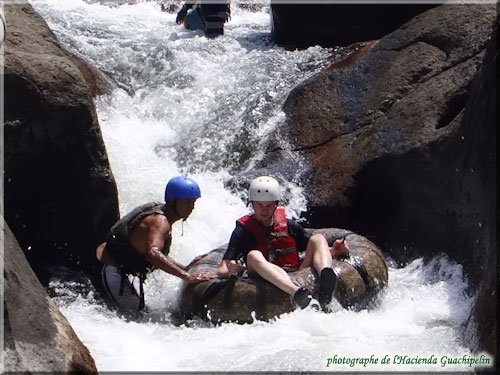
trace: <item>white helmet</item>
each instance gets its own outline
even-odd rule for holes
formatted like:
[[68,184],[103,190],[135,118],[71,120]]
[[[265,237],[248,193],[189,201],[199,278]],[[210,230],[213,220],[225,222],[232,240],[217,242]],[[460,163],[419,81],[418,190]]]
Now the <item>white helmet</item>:
[[266,176],[261,176],[254,179],[251,183],[249,189],[249,201],[278,201],[281,199],[281,195],[280,186],[277,180],[272,177]]

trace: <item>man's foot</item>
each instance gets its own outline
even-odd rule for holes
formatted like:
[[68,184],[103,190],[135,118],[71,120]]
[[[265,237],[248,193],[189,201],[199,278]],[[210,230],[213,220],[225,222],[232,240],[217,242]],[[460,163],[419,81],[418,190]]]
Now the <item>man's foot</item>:
[[320,279],[319,302],[321,307],[323,311],[326,311],[327,305],[331,302],[333,294],[336,284],[336,276],[332,268],[324,268],[320,274]]
[[309,292],[306,288],[302,287],[295,292],[295,293],[293,297],[294,300],[297,305],[302,309],[306,308],[309,304],[312,298]]

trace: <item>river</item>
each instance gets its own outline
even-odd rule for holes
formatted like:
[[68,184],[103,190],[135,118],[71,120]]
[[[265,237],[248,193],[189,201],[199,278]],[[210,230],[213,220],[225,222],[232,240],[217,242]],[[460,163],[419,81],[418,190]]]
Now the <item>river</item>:
[[[300,51],[287,51],[271,43],[268,5],[233,2],[231,19],[222,37],[210,39],[175,24],[175,13],[161,12],[158,3],[151,1],[117,5],[113,1],[41,0],[32,3],[64,45],[99,67],[115,84],[112,93],[96,99],[97,111],[107,150],[118,187],[121,213],[125,214],[135,206],[151,200],[161,200],[166,181],[174,175],[187,174],[199,183],[203,194],[186,223],[175,223],[171,255],[182,263],[227,242],[236,219],[247,212],[244,191],[229,191],[223,182],[241,172],[250,171],[262,156],[266,138],[284,118],[281,107],[289,91],[296,85],[319,70],[339,54],[339,49],[315,47]],[[153,272],[148,278],[145,289],[148,312],[142,322],[127,321],[97,302],[92,291],[78,283],[52,279],[51,288],[56,302],[94,358],[99,371],[406,371],[472,371],[466,360],[446,362],[443,358],[469,358],[472,354],[461,342],[461,333],[475,298],[466,292],[468,284],[461,266],[441,255],[428,262],[418,259],[399,269],[390,259],[389,287],[381,293],[379,306],[369,311],[348,311],[334,305],[334,312],[326,314],[306,309],[286,314],[270,322],[256,322],[244,325],[228,324],[213,326],[200,322],[177,326],[172,323],[172,314],[176,306],[180,281],[160,271]],[[307,197],[303,196],[300,181],[288,181],[287,208],[295,217],[307,209]]]

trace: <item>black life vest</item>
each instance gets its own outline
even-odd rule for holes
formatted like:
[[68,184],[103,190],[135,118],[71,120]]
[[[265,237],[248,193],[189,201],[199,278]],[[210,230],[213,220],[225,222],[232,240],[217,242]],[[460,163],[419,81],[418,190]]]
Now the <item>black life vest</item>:
[[255,248],[263,253],[267,260],[283,268],[287,271],[294,271],[298,269],[300,265],[300,258],[296,246],[296,240],[289,234],[286,216],[284,208],[277,208],[274,213],[272,229],[265,227],[251,214],[244,216],[237,221],[251,232],[255,236],[256,240]]
[[[138,274],[145,275],[148,269],[152,267],[146,260],[144,255],[139,253],[130,245],[129,238],[130,231],[142,221],[146,217],[150,215],[166,215],[165,211],[166,207],[162,202],[150,202],[136,208],[126,215],[111,227],[106,239],[106,246],[105,251],[111,256],[123,273],[128,274]],[[167,256],[170,249],[171,237],[168,237],[161,251]]]

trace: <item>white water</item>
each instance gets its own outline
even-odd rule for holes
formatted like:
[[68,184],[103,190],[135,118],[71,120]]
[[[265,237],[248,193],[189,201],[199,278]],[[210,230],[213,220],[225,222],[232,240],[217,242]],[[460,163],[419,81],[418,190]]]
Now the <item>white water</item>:
[[[232,19],[225,27],[225,36],[212,40],[174,24],[175,14],[161,13],[156,2],[141,2],[135,5],[109,6],[77,0],[45,0],[32,2],[63,43],[90,60],[117,83],[118,88],[97,102],[99,120],[118,187],[122,215],[143,202],[161,200],[165,183],[171,176],[187,173],[199,182],[203,194],[183,229],[176,223],[171,255],[183,263],[228,241],[236,218],[247,212],[243,191],[232,193],[224,188],[223,182],[238,172],[249,170],[261,154],[266,135],[284,118],[280,108],[291,88],[326,64],[337,51],[318,47],[292,52],[276,47],[270,40],[269,16],[265,7],[253,12],[233,5]],[[127,322],[96,302],[91,293],[82,293],[78,284],[53,281],[52,288],[58,295],[55,300],[93,356],[100,371],[250,371],[293,370],[311,371],[472,370],[468,365],[440,365],[441,356],[462,357],[471,354],[460,342],[460,331],[471,309],[473,298],[466,294],[467,282],[462,275],[462,267],[441,256],[424,265],[420,258],[401,269],[390,267],[390,286],[382,293],[380,306],[371,311],[352,312],[335,305],[335,312],[328,314],[305,310],[284,315],[272,322],[258,322],[248,325],[225,324],[215,327],[200,323],[177,327],[172,324],[170,315],[176,305],[179,280],[158,270],[147,279],[146,294],[149,321]],[[307,203],[295,181],[288,186],[288,209],[295,214],[305,209]],[[371,365],[327,364],[335,356],[353,359],[373,356],[379,363]],[[394,364],[395,355],[410,356],[414,364]],[[437,364],[415,364],[415,358],[430,358],[437,357]],[[251,146],[254,157],[248,160],[243,152]],[[380,364],[386,354],[392,363]],[[293,162],[300,168],[300,159]]]

